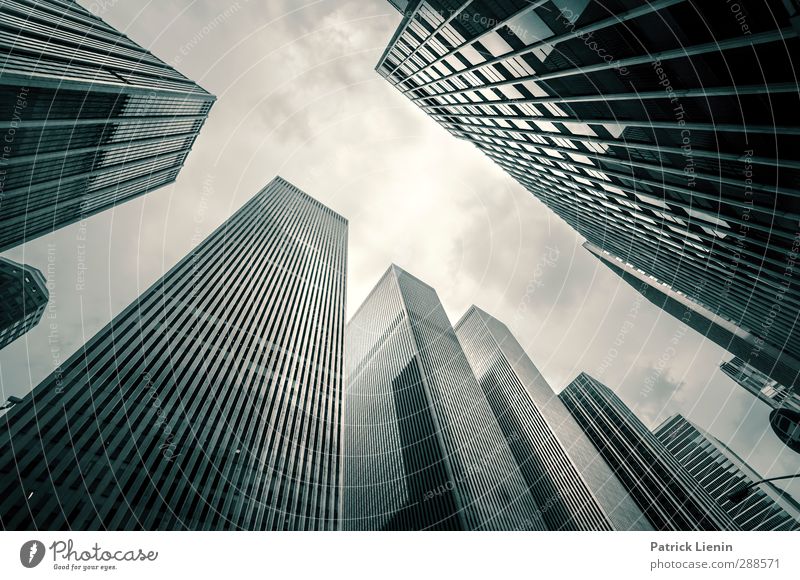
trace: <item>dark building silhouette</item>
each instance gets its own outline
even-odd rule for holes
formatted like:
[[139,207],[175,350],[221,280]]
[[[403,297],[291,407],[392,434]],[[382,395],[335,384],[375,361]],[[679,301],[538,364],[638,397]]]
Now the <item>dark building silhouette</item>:
[[175,181],[214,100],[212,95],[73,1],[51,0],[4,0],[0,14],[0,252]]
[[667,449],[689,473],[728,514],[742,530],[772,530],[776,531],[800,530],[800,506],[791,497],[769,482],[756,486],[742,502],[733,502],[727,497],[740,485],[748,485],[764,479],[733,451],[720,441],[680,415],[675,415],[654,430],[654,434]]
[[474,376],[435,290],[392,264],[347,325],[345,419],[343,528],[351,530],[477,530],[546,529],[542,517],[504,436]]
[[0,350],[36,326],[41,319],[47,305],[49,294],[44,276],[38,269],[0,257]]
[[530,489],[550,530],[652,530],[647,519],[553,391],[507,327],[503,323],[473,305],[454,327],[460,343]]
[[[778,353],[800,361],[800,282],[796,265],[800,242],[800,120],[797,84],[800,47],[797,3],[780,0],[744,0],[712,10],[689,0],[613,2],[578,0],[531,2],[525,0],[453,2],[446,0],[410,1],[402,22],[376,67],[380,75],[457,138],[468,140],[591,242],[726,320]],[[789,368],[795,378],[800,368]]]
[[656,530],[737,530],[738,526],[620,399],[609,388],[583,372],[560,393],[559,397],[647,517]]
[[341,415],[347,237],[347,220],[282,179],[277,177],[12,409],[0,421],[0,523],[4,529],[144,530],[286,530],[335,529],[339,520]]

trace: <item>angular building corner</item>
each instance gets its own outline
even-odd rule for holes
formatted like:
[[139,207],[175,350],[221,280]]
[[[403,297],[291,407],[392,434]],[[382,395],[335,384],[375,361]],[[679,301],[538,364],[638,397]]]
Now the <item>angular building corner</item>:
[[41,319],[47,305],[49,294],[45,277],[39,270],[28,265],[19,264],[10,260],[0,257],[0,350],[36,326]]
[[652,530],[647,519],[570,414],[505,324],[476,306],[471,306],[454,328],[468,360],[538,505],[549,530]]
[[276,178],[0,419],[0,525],[5,529],[142,530],[333,530],[339,525],[342,386],[348,221],[281,178]]
[[36,2],[9,0],[3,2],[0,23],[4,30],[0,44],[0,54],[3,64],[0,74],[0,143],[0,251],[6,250],[175,181],[216,98],[74,1],[43,0]]
[[546,529],[539,510],[473,374],[435,290],[395,265],[389,268],[347,324],[344,477],[343,529],[360,530],[481,530]]

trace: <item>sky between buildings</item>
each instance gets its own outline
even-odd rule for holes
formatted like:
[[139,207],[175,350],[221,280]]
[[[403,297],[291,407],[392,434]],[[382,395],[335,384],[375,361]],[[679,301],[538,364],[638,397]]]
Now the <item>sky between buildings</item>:
[[[731,355],[650,304],[579,246],[584,240],[471,145],[454,138],[392,88],[373,69],[401,19],[385,0],[155,1],[81,0],[81,4],[219,97],[176,183],[3,254],[47,272],[51,295],[50,308],[37,328],[0,352],[0,396],[23,396],[278,173],[349,219],[348,313],[352,314],[392,261],[436,288],[453,324],[473,302],[507,323],[557,393],[582,370],[609,385],[651,428],[678,411],[725,442],[763,474],[776,475],[798,472],[800,456],[781,445],[768,426],[769,409],[722,374],[717,366]],[[800,496],[800,483],[786,488]]]

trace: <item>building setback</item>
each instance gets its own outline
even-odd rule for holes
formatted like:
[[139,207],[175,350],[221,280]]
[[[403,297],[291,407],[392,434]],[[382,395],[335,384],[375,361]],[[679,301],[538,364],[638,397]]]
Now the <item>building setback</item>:
[[763,342],[759,337],[738,326],[732,321],[691,300],[687,296],[656,280],[641,270],[589,242],[584,242],[583,247],[654,305],[723,348],[736,355],[736,360],[740,360],[763,375],[769,375],[777,381],[792,385],[800,381],[800,362],[788,353]]
[[730,361],[721,363],[720,370],[746,390],[773,409],[787,408],[796,411],[800,411],[800,388],[791,389],[768,376],[740,358],[736,357]]
[[282,179],[277,177],[2,418],[0,432],[0,522],[5,529],[139,530],[286,530],[335,529],[339,518],[340,496],[341,412],[347,234],[347,220]]
[[779,352],[800,361],[800,278],[796,274],[800,235],[800,139],[797,92],[798,16],[796,3],[779,0],[743,0],[712,11],[701,11],[695,1],[671,0],[602,3],[583,0],[467,0],[418,0],[409,2],[401,24],[376,67],[380,75],[456,137],[470,141],[594,245],[617,256]]
[[343,528],[353,530],[475,530],[546,529],[538,508],[517,465],[508,444],[472,372],[435,290],[392,264],[347,325],[347,387],[345,396],[344,511]]
[[655,528],[661,531],[722,530],[737,530],[738,526],[666,449],[635,415],[609,388],[583,372],[560,393],[559,397]]
[[549,530],[652,530],[647,519],[553,391],[507,327],[502,323],[476,306],[471,306],[454,328],[467,358],[533,495]]
[[0,189],[0,252],[175,181],[214,100],[213,96],[74,1],[54,0],[4,0],[0,20]]
[[720,441],[680,415],[675,415],[666,421],[654,431],[656,437],[690,474],[728,514],[742,530],[800,530],[800,506],[786,494],[769,482],[755,486],[747,497],[741,502],[732,502],[728,497],[738,485],[750,484],[763,479],[736,454]]
[[47,304],[49,295],[45,278],[39,270],[30,266],[19,264],[10,260],[0,257],[0,350],[36,326],[41,319]]

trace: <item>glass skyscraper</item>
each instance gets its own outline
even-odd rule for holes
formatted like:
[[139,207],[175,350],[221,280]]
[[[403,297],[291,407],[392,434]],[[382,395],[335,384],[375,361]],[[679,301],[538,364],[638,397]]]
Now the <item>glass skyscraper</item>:
[[592,244],[617,256],[778,351],[800,360],[800,277],[796,276],[800,236],[800,118],[797,114],[798,41],[797,3],[778,0],[742,0],[711,11],[686,0],[591,2],[587,0],[467,0],[417,0],[409,2],[402,22],[376,67],[380,75],[457,138],[468,140],[548,206]]
[[386,272],[347,324],[344,472],[344,529],[358,530],[483,530],[546,529],[542,516],[500,428],[474,376],[435,290],[393,264]]
[[553,391],[507,327],[503,323],[473,305],[454,327],[465,354],[470,364],[532,493],[538,504],[544,520],[550,530],[652,530],[644,515]]
[[655,528],[660,531],[679,530],[737,530],[738,526],[633,413],[609,388],[583,372],[561,392],[559,397]]
[[0,257],[0,349],[8,345],[38,324],[41,319],[47,305],[49,294],[44,276],[38,269]]
[[728,514],[742,530],[800,530],[800,506],[791,497],[769,482],[757,485],[742,502],[732,502],[728,497],[738,485],[755,483],[764,479],[723,443],[680,415],[676,415],[666,421],[654,431],[656,437],[690,474]]
[[212,106],[213,96],[72,0],[4,0],[0,14],[0,252],[174,181],[177,176]]
[[5,529],[144,530],[212,529],[285,530],[336,529],[339,518],[342,392],[347,236],[347,220],[282,179],[277,177],[3,417],[0,423],[0,522]]

